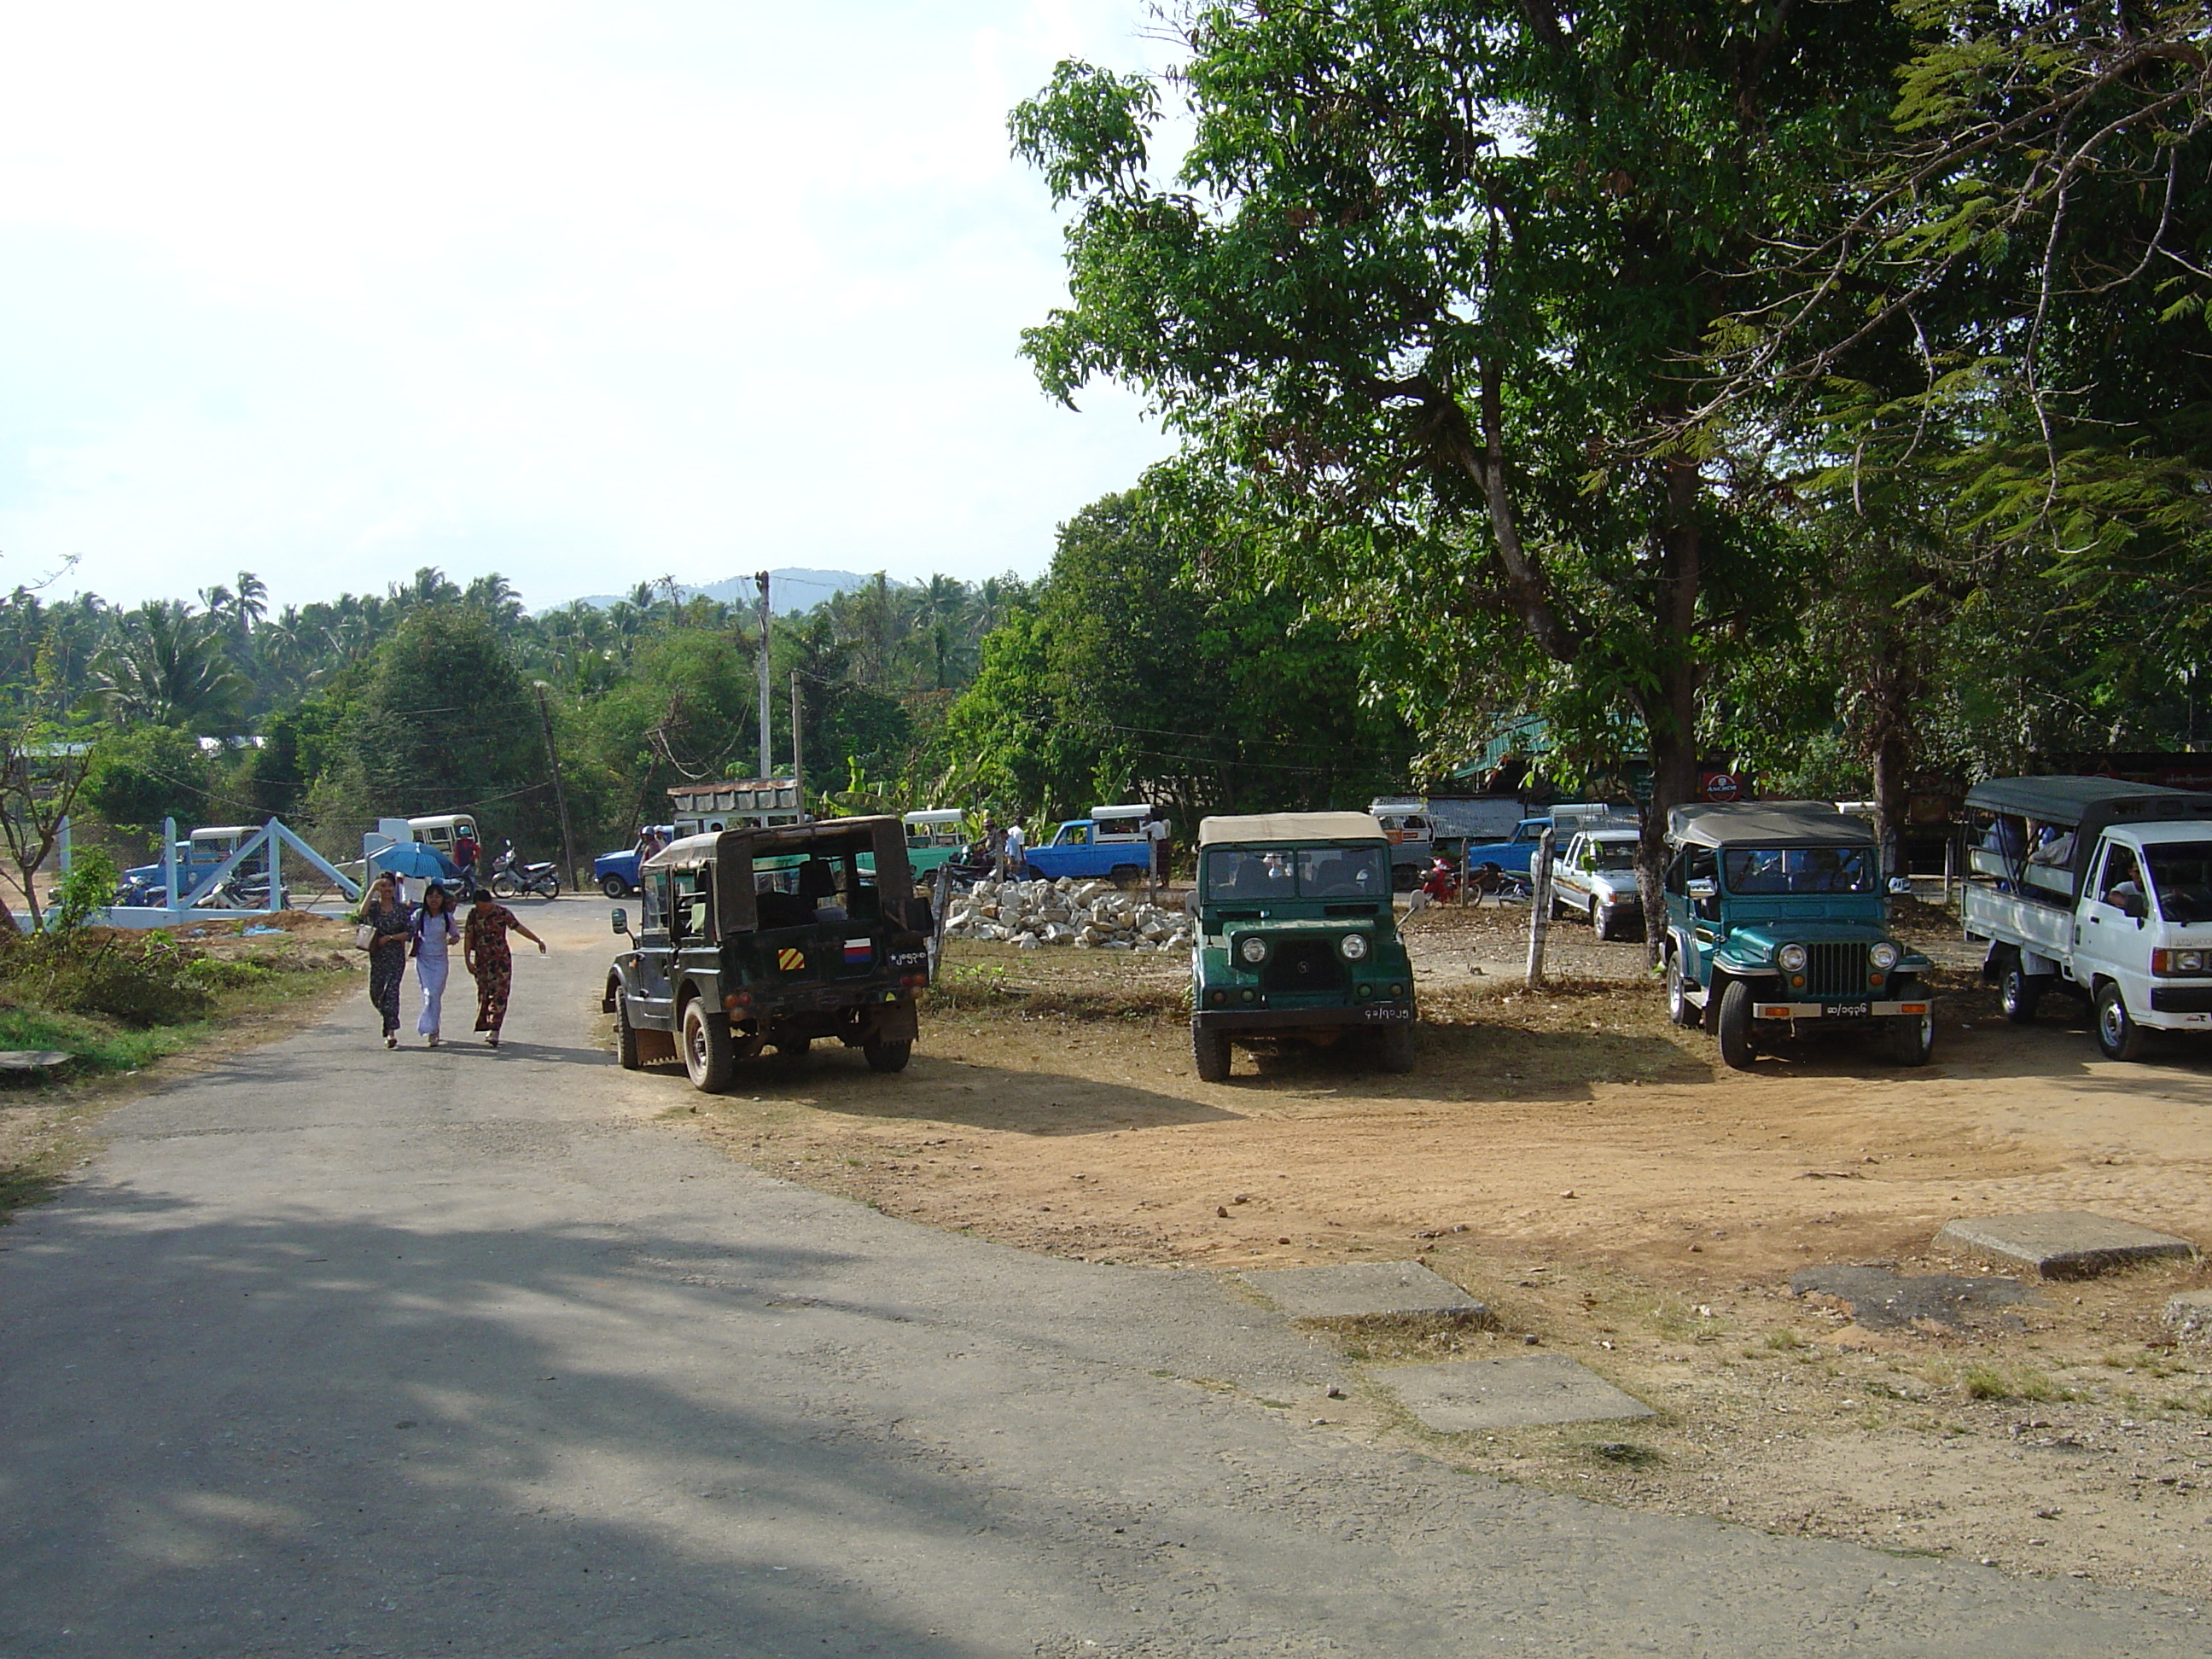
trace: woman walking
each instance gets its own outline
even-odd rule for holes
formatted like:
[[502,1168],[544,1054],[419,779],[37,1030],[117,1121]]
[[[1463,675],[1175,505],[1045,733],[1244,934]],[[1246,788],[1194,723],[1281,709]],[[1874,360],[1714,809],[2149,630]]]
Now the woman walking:
[[386,1048],[398,1047],[400,988],[404,976],[412,929],[410,911],[399,899],[394,877],[388,872],[377,875],[356,918],[368,930],[369,997],[380,1015]]
[[464,927],[464,963],[477,984],[479,1005],[475,1030],[485,1032],[487,1046],[496,1049],[512,987],[512,954],[507,934],[512,930],[537,944],[540,955],[547,953],[547,945],[505,907],[496,902],[489,889],[478,887],[472,895],[473,903]]
[[462,938],[461,929],[453,913],[451,896],[442,884],[433,881],[425,890],[422,903],[414,920],[412,951],[422,998],[422,1008],[418,1022],[418,1034],[427,1037],[427,1046],[434,1048],[440,1045],[441,1003],[449,972],[448,949]]

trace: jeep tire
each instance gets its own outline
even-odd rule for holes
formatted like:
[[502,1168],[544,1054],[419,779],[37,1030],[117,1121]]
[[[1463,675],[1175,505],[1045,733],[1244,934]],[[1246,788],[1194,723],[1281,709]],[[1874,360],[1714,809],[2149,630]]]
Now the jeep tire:
[[1701,1023],[1702,1012],[1686,1000],[1687,985],[1679,952],[1670,949],[1666,955],[1665,980],[1668,1012],[1671,1021],[1679,1027],[1693,1028]]
[[1378,1057],[1381,1068],[1386,1073],[1400,1074],[1410,1073],[1415,1068],[1415,1046],[1413,1025],[1409,1023],[1386,1027],[1378,1033]]
[[1723,1062],[1733,1070],[1749,1070],[1757,1052],[1753,1033],[1753,999],[1751,985],[1742,980],[1730,980],[1721,996],[1716,1034]]
[[911,1056],[912,1039],[872,1039],[862,1043],[864,1054],[870,1070],[883,1073],[898,1073],[905,1069]]
[[[1935,1028],[1931,1000],[1928,1011],[1917,1015],[1892,1016],[1884,1021],[1888,1029],[1887,1035],[1891,1057],[1901,1066],[1925,1066],[1931,1058]],[[1897,1000],[1929,1000],[1927,988],[1908,980],[1898,982],[1892,989]]]
[[1200,1080],[1210,1083],[1225,1082],[1230,1076],[1231,1059],[1230,1041],[1225,1033],[1193,1022],[1191,1029],[1191,1041],[1194,1066]]
[[726,1088],[733,1073],[732,1043],[727,1019],[720,1012],[710,1009],[702,998],[695,997],[685,1004],[681,1019],[680,1046],[687,1075],[694,1088],[702,1092],[718,1092]]
[[617,1061],[622,1069],[631,1071],[641,1069],[637,1035],[629,1018],[626,1004],[626,994],[618,981],[612,988],[615,1010]]
[[2142,1028],[2132,1018],[2118,985],[2109,980],[2099,987],[2094,1001],[2093,1030],[2100,1050],[2109,1059],[2124,1061],[2140,1060],[2146,1042]]

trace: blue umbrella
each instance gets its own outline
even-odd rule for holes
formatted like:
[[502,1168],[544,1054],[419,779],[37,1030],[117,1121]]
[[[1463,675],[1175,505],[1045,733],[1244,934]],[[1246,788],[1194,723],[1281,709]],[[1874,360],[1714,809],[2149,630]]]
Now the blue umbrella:
[[453,880],[458,877],[458,870],[435,848],[423,842],[397,842],[372,854],[368,861],[372,867],[407,878]]

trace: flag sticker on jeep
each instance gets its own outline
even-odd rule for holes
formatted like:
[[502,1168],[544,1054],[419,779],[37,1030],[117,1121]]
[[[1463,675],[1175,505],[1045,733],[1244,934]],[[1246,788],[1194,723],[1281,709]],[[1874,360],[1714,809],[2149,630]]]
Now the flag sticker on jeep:
[[777,966],[780,971],[789,973],[802,971],[805,966],[805,957],[803,951],[794,947],[785,947],[779,950],[777,958]]
[[870,939],[864,938],[856,939],[848,939],[844,942],[843,955],[846,965],[850,966],[867,963],[872,957],[872,945]]

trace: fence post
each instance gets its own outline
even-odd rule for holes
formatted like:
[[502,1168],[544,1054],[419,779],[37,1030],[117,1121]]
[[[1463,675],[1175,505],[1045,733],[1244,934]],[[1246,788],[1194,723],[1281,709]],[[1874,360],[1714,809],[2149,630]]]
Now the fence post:
[[1540,989],[1543,982],[1545,951],[1551,915],[1551,890],[1555,839],[1553,828],[1547,827],[1541,833],[1532,865],[1532,904],[1527,978],[1528,989]]
[[176,825],[173,817],[165,817],[162,822],[162,848],[161,856],[167,908],[173,912],[180,910],[182,896],[179,890],[179,878],[175,850]]

